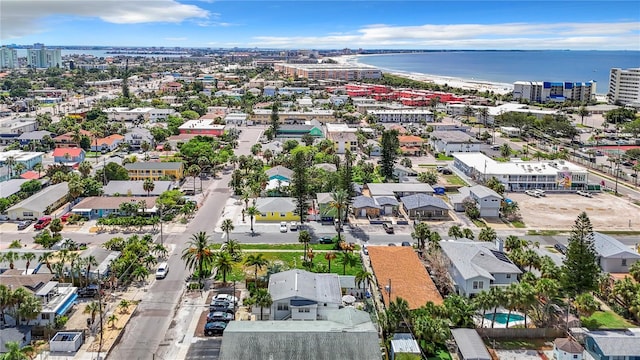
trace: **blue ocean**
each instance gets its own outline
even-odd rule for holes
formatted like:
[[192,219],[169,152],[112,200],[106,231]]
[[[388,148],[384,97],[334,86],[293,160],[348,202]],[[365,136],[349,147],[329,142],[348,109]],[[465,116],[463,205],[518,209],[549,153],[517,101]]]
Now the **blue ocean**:
[[640,51],[436,51],[433,52],[358,56],[357,62],[378,67],[384,70],[398,72],[417,73],[466,79],[502,83],[512,83],[516,81],[557,81],[584,82],[593,80],[597,81],[597,93],[604,94],[608,91],[609,72],[612,67],[625,68],[640,67]]

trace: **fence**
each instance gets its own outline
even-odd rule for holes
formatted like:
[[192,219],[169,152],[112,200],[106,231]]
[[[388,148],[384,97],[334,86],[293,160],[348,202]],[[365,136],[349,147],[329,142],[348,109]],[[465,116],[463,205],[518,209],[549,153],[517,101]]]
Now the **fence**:
[[537,339],[544,338],[548,339],[550,338],[565,337],[565,330],[554,328],[482,328],[478,328],[477,331],[482,338],[503,339]]

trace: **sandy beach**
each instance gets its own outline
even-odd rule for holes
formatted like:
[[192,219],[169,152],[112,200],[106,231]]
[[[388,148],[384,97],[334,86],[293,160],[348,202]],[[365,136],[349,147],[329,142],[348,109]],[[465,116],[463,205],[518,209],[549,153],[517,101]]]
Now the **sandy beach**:
[[[482,81],[478,81],[471,79],[466,79],[436,75],[419,73],[412,73],[395,71],[388,69],[381,69],[383,72],[398,76],[405,77],[414,80],[434,83],[440,85],[446,84],[451,87],[470,90],[487,91],[492,91],[497,94],[506,94],[513,91],[513,84],[503,83],[497,83]],[[332,57],[331,59],[342,64],[361,64],[358,60],[367,55],[344,55],[346,56]]]

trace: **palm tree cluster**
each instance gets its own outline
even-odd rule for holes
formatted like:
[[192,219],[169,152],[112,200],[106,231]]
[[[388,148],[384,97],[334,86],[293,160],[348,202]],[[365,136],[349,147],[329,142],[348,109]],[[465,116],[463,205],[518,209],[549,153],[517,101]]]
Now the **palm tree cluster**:
[[42,310],[42,303],[40,299],[31,293],[24,287],[20,287],[13,291],[8,287],[6,285],[0,284],[0,313],[1,317],[6,324],[7,317],[4,315],[9,315],[14,320],[16,325],[21,324],[26,321],[27,326],[31,320],[35,320],[39,315]]
[[113,238],[103,244],[104,248],[115,251],[121,251],[120,257],[114,260],[111,265],[111,270],[113,273],[113,279],[117,278],[119,283],[127,283],[131,281],[145,282],[160,258],[166,257],[169,251],[161,244],[153,243],[151,235],[148,234],[141,237],[137,235],[133,235],[125,239],[120,237]]

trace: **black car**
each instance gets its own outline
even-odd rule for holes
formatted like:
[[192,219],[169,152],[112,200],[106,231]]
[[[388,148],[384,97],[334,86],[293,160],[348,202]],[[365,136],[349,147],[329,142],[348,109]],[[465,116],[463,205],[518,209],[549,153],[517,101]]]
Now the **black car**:
[[554,245],[554,248],[562,254],[566,254],[567,248],[565,245],[559,243]]
[[77,293],[80,298],[94,298],[98,295],[99,289],[98,285],[89,285],[89,286],[82,288],[78,289]]
[[23,230],[30,226],[32,223],[32,221],[30,220],[26,220],[18,222],[17,229],[19,230]]
[[387,234],[393,234],[394,232],[394,230],[392,225],[387,223],[383,223],[382,225],[384,229]]
[[445,168],[440,172],[444,175],[451,175],[452,173],[452,171],[450,169],[446,168]]
[[207,322],[228,322],[234,320],[234,315],[230,313],[219,311],[211,311],[207,316]]
[[401,246],[411,247],[412,246],[410,242],[406,241],[405,241],[401,243]]
[[209,322],[205,324],[204,329],[204,334],[207,336],[212,336],[218,334],[222,334],[226,328],[227,324],[228,323],[222,322]]
[[223,312],[227,312],[234,313],[234,306],[231,302],[219,300],[215,300],[210,303],[210,311]]
[[332,244],[333,242],[333,237],[327,236],[323,236],[318,240],[319,244]]

